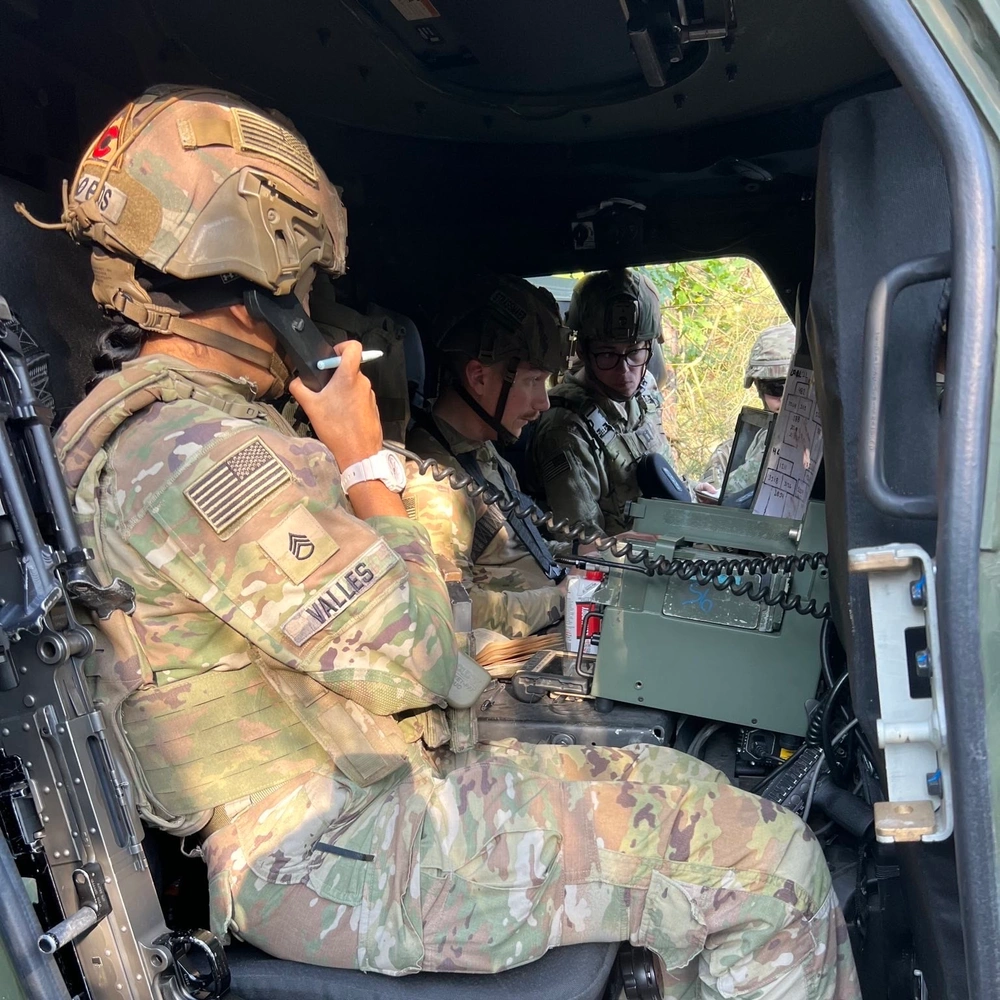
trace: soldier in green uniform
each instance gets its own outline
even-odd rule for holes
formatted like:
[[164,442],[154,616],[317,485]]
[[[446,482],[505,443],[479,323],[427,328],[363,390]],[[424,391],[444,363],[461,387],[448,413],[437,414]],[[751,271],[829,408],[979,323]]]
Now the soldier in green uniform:
[[638,271],[620,270],[596,273],[584,277],[574,289],[567,322],[577,333],[577,352],[584,365],[550,392],[551,408],[540,418],[531,446],[530,461],[539,482],[538,496],[556,516],[613,534],[630,529],[632,521],[625,512],[625,505],[640,495],[636,469],[644,455],[659,454],[672,463],[671,449],[662,427],[662,397],[648,368],[654,346],[660,334],[659,298],[653,285]]
[[284,122],[234,96],[207,89],[158,88],[130,104],[89,147],[68,194],[62,223],[76,239],[93,245],[94,295],[115,319],[102,341],[98,383],[60,428],[57,444],[74,509],[104,583],[119,575],[136,588],[136,610],[93,623],[103,635],[86,671],[123,755],[143,818],[178,835],[200,834],[210,889],[212,929],[287,959],[399,975],[425,970],[492,971],[530,962],[560,943],[629,939],[655,951],[667,996],[852,999],[859,995],[846,932],[817,841],[794,815],[733,787],[702,762],[661,747],[448,746],[445,708],[469,701],[461,686],[445,590],[425,530],[404,515],[402,471],[383,455],[378,414],[356,342],[339,347],[344,362],[321,392],[290,382],[317,438],[294,437],[267,401],[288,384],[284,327],[256,317],[253,293],[309,329],[294,299],[305,300],[314,271],[343,272],[347,220],[337,195],[301,138]]
[[[561,322],[557,303],[549,292],[513,276],[482,276],[456,292],[436,323],[435,340],[446,364],[446,384],[431,412],[420,416],[406,443],[413,451],[488,484],[507,500],[519,500],[520,490],[514,469],[499,455],[494,442],[510,443],[549,406],[545,382],[550,374],[565,368],[568,358],[568,332]],[[428,530],[436,553],[460,568],[472,602],[473,628],[487,628],[511,637],[527,636],[561,620],[564,606],[563,572],[553,560],[551,548],[531,521],[505,515],[498,507],[454,490],[409,464],[405,501],[412,516]]]
[[[745,372],[745,388],[755,387],[765,408],[775,414],[780,409],[785,380],[794,354],[796,335],[794,324],[788,323],[763,330],[751,349]],[[764,456],[767,436],[766,428],[762,428],[754,437],[740,466],[732,471],[727,489],[727,495],[733,495],[747,489],[756,483]],[[703,477],[697,488],[703,495],[717,495],[722,486],[734,442],[729,439],[718,446],[711,456]]]

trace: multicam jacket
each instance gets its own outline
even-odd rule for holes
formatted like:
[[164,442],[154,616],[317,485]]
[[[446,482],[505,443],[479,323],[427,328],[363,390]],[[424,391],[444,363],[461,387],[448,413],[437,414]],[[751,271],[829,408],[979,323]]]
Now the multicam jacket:
[[120,575],[137,591],[134,615],[115,614],[100,625],[107,641],[90,666],[97,696],[127,752],[145,814],[176,832],[198,828],[214,808],[333,764],[362,788],[387,778],[406,760],[406,746],[392,714],[444,705],[457,665],[447,594],[425,531],[406,517],[355,518],[330,451],[315,439],[295,437],[273,408],[253,400],[253,386],[164,357],[149,357],[125,364],[119,374],[107,378],[68,416],[55,441],[85,540],[96,552],[95,570],[107,580]]
[[646,375],[637,393],[626,403],[618,403],[591,388],[583,371],[572,374],[550,392],[551,408],[540,417],[531,447],[530,460],[539,483],[539,497],[556,516],[613,534],[632,528],[632,521],[625,513],[625,505],[639,496],[635,467],[644,454],[659,453],[673,463],[670,445],[662,428],[662,398],[651,375]]
[[[766,450],[768,428],[764,427],[757,432],[750,444],[744,457],[743,463],[732,471],[727,488],[727,495],[732,496],[747,489],[757,481]],[[702,478],[718,489],[722,488],[734,441],[730,439],[721,443],[713,452]]]
[[[435,553],[459,567],[472,601],[473,628],[488,628],[514,638],[529,635],[562,619],[564,598],[511,528],[498,508],[450,488],[446,482],[438,482],[429,474],[421,476],[413,462],[407,464],[408,484],[403,498],[409,514],[428,530]],[[510,495],[504,480],[516,483],[514,469],[499,456],[492,442],[476,442],[465,438],[444,421],[432,416],[438,431],[449,444],[450,451],[428,430],[417,425],[406,440],[410,450],[463,473],[455,455],[473,453],[487,481],[505,495]]]

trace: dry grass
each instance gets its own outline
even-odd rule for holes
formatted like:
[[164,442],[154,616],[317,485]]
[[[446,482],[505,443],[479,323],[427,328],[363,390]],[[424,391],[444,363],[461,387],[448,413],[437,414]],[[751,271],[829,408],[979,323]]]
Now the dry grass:
[[672,443],[678,470],[698,480],[716,446],[731,435],[741,406],[760,406],[758,394],[743,387],[744,366],[754,341],[763,329],[787,321],[787,316],[762,270],[748,259],[732,258],[643,268],[660,290],[664,330],[664,349],[673,389],[668,390],[664,415],[665,430]]

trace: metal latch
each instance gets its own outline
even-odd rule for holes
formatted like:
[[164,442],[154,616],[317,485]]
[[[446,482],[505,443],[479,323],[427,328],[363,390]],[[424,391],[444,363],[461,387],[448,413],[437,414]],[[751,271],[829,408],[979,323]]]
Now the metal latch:
[[924,549],[911,543],[849,550],[849,570],[867,574],[881,714],[877,724],[878,744],[884,750],[888,801],[874,804],[876,837],[880,842],[943,841],[953,833],[953,805],[938,624],[934,564]]

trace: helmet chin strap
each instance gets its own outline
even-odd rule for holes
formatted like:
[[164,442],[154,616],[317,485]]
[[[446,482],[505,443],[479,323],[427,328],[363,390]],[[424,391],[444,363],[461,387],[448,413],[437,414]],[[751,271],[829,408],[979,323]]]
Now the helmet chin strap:
[[517,439],[502,423],[502,419],[513,383],[520,363],[520,358],[510,358],[504,377],[494,414],[490,415],[472,396],[460,383],[454,386],[457,393],[471,410],[496,432],[498,443],[505,447],[509,446],[515,443]]

